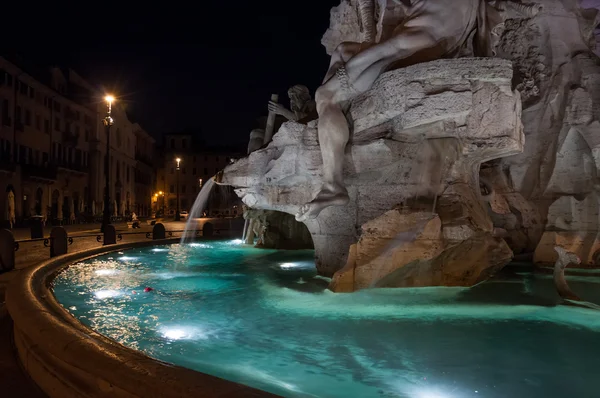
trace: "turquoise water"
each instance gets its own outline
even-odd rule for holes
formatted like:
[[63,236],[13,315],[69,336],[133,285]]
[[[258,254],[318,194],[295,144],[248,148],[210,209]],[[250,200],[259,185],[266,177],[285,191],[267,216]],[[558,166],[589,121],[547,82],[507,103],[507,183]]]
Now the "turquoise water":
[[[80,321],[107,336],[152,357],[289,397],[408,397],[412,398],[513,397],[599,397],[600,312],[559,305],[549,277],[509,271],[489,282],[473,288],[384,289],[364,291],[353,294],[334,294],[326,290],[327,281],[315,275],[312,251],[282,252],[245,248],[236,242],[214,242],[186,245],[160,246],[115,253],[73,265],[56,278],[54,289],[57,299]],[[588,300],[600,303],[599,277],[575,276],[571,288]]]

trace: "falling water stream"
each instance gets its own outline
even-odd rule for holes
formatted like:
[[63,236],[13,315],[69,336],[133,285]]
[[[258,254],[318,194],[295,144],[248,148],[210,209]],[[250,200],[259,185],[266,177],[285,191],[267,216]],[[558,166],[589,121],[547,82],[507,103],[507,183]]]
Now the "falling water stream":
[[195,219],[201,217],[205,209],[211,194],[215,185],[215,181],[214,177],[209,179],[203,186],[200,191],[188,216],[185,228],[180,241],[181,244],[191,241],[195,235],[194,230],[196,229],[195,224]]

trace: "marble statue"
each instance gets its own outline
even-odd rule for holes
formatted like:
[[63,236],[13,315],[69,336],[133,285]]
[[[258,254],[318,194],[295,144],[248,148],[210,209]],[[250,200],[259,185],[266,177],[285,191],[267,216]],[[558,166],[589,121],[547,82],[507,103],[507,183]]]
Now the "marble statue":
[[580,264],[581,261],[577,255],[567,251],[564,248],[556,246],[555,250],[558,255],[558,258],[555,264],[553,276],[557,291],[562,299],[579,301],[581,300],[569,287],[564,274],[566,267],[571,264]]
[[[504,1],[496,1],[492,6],[483,0],[458,0],[450,2],[442,0],[358,0],[360,23],[365,33],[363,42],[341,42],[332,55],[329,69],[320,88],[316,91],[316,100],[319,117],[319,139],[323,161],[323,184],[316,197],[299,211],[296,217],[298,221],[316,218],[324,208],[334,205],[347,205],[349,198],[343,179],[343,159],[350,132],[344,109],[348,101],[370,89],[378,77],[388,69],[443,58],[462,56],[492,56],[491,41],[491,29],[502,22],[501,13],[509,8]],[[526,6],[517,5],[521,12],[531,12]],[[380,18],[375,21],[376,13]]]
[[253,129],[250,134],[250,137],[248,145],[247,152],[249,154],[253,152],[263,146],[265,131],[264,129]]
[[288,120],[297,122],[309,118],[315,118],[314,115],[316,111],[316,106],[315,102],[311,97],[309,90],[305,85],[295,85],[288,90],[288,94],[290,101],[290,110],[286,109],[283,105],[273,101],[270,101],[268,107],[269,111],[282,116]]
[[565,275],[565,270],[569,265],[573,265],[577,266],[581,263],[581,259],[575,254],[557,245],[554,249],[558,256],[557,261],[555,262],[553,275],[556,289],[559,295],[563,300],[563,304],[596,310],[596,311],[600,310],[600,306],[594,303],[583,300],[572,291],[567,282]]
[[15,202],[15,196],[13,191],[12,190],[8,192],[7,197],[7,219],[9,222],[10,229],[12,229],[15,223],[16,219]]

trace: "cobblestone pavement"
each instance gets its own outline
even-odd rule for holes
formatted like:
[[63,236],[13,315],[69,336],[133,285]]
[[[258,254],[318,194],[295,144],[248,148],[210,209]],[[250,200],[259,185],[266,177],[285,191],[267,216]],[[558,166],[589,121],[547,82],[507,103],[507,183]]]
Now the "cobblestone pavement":
[[[50,255],[50,248],[44,246],[43,240],[36,242],[20,242],[16,255],[15,270],[0,275],[0,396],[10,398],[36,398],[45,396],[22,369],[16,357],[12,339],[12,321],[6,310],[5,303],[5,292],[10,280],[14,277],[23,269],[49,259]],[[72,252],[101,246],[103,242],[98,242],[96,237],[100,234],[100,224],[79,224],[79,225],[64,226],[69,236],[74,238],[72,244],[68,246],[68,251]],[[122,239],[117,243],[124,243],[147,240],[146,233],[152,231],[152,227],[143,222],[141,229],[129,229],[126,223],[120,223],[114,224],[118,234],[122,234]],[[217,229],[241,229],[244,219],[200,219],[195,221],[196,229],[201,229],[206,222],[212,222]],[[167,231],[181,231],[185,229],[185,222],[163,221]],[[29,229],[16,229],[12,231],[16,240],[26,240],[30,238]],[[44,237],[49,236],[51,228],[44,229]],[[172,235],[176,237],[182,234],[177,232]]]

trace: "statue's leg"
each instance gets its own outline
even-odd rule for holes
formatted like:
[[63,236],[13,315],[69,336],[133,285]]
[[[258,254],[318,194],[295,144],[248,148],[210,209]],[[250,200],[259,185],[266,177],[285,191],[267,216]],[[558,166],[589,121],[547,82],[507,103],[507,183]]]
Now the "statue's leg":
[[337,205],[339,206],[347,204],[349,200],[348,194],[343,182],[343,168],[345,147],[349,138],[349,127],[341,106],[341,102],[336,100],[336,96],[341,92],[340,80],[335,76],[316,91],[315,99],[319,115],[318,124],[318,133],[323,163],[323,181],[321,189],[315,198],[310,202],[302,207],[296,217],[298,221],[314,218],[326,207]]
[[[379,76],[388,66],[397,61],[408,57],[422,50],[435,48],[436,44],[430,35],[424,32],[407,30],[401,34],[385,42],[377,44],[365,49],[352,57],[345,63],[345,67],[341,64],[326,82],[317,90],[315,98],[319,115],[318,132],[323,162],[323,184],[321,190],[313,200],[302,207],[296,216],[297,221],[316,218],[325,207],[348,204],[349,199],[348,194],[343,182],[343,168],[345,147],[349,138],[349,127],[345,116],[342,110],[342,104],[356,95],[368,90]],[[332,68],[336,65],[332,61]]]
[[412,21],[408,21],[397,35],[383,42],[365,48],[348,60],[345,66],[350,84],[356,93],[361,93],[370,89],[375,80],[393,64],[400,61],[408,60],[412,63],[425,62],[440,58],[445,53],[445,41],[438,41],[420,26],[412,27]]
[[359,52],[363,46],[367,47],[359,43],[351,42],[342,42],[336,49],[331,56],[330,65],[323,81],[323,84],[327,83],[335,74],[340,67],[344,66],[346,62]]

